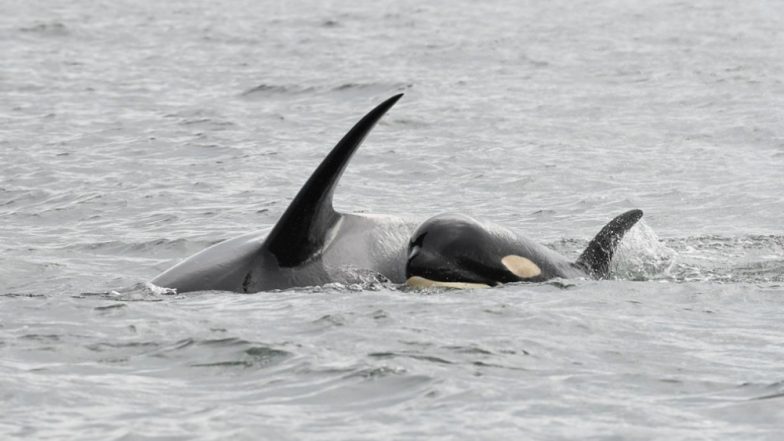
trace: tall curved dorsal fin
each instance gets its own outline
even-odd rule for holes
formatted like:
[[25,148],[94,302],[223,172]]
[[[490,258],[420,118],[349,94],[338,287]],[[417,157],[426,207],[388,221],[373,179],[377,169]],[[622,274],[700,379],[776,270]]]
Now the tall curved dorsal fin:
[[348,163],[353,154],[381,117],[404,95],[398,94],[386,100],[368,113],[340,140],[312,174],[268,235],[264,247],[276,257],[281,267],[293,267],[307,260],[323,246],[329,231],[339,219],[339,214],[335,212],[332,202],[334,190]]
[[592,276],[598,278],[606,277],[609,271],[609,266],[616,248],[618,244],[626,232],[639,221],[643,214],[642,210],[636,209],[625,212],[618,216],[608,223],[592,240],[576,262],[576,264],[584,269]]

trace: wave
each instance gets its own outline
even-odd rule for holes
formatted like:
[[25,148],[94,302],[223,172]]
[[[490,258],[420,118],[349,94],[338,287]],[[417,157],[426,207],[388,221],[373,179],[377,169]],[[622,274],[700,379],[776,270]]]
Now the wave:
[[313,87],[308,87],[289,85],[275,85],[263,83],[249,89],[248,89],[241,93],[241,96],[248,97],[261,97],[293,95],[298,95],[311,92],[316,89]]
[[734,237],[710,235],[683,238],[659,239],[653,230],[642,221],[639,226],[632,229],[619,246],[611,273],[611,278],[629,280],[655,280],[677,282],[763,283],[777,283],[784,282],[784,236],[770,235],[749,235]]
[[247,89],[239,95],[246,98],[283,98],[287,97],[294,98],[300,97],[307,94],[309,96],[317,95],[336,94],[344,95],[351,94],[374,95],[387,94],[404,91],[412,88],[414,84],[395,82],[370,82],[366,83],[356,82],[348,82],[336,86],[332,85],[313,86],[295,85],[283,85],[266,83],[262,83],[254,87]]
[[39,23],[29,26],[19,28],[19,32],[50,36],[65,36],[70,34],[69,29],[62,22],[56,21],[45,23]]

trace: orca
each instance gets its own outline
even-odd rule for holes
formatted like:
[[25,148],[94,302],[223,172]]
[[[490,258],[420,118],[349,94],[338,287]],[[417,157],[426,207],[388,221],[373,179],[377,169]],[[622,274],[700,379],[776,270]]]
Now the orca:
[[573,262],[558,253],[508,229],[495,225],[482,223],[474,218],[460,214],[442,214],[427,220],[414,232],[409,247],[406,269],[407,284],[415,286],[424,287],[438,286],[458,288],[485,287],[514,282],[540,282],[555,278],[569,278],[590,277],[600,279],[608,275],[613,253],[624,233],[642,217],[642,211],[636,209],[625,212],[614,219],[600,231],[577,260]]
[[420,223],[394,216],[340,213],[333,208],[334,191],[350,159],[377,122],[404,94],[398,94],[381,103],[364,116],[334,147],[312,174],[269,233],[253,232],[209,247],[165,271],[150,282],[154,285],[182,292],[215,290],[248,293],[298,287],[317,286],[335,282],[349,283],[368,275],[397,284],[460,288],[482,287],[522,281],[538,282],[553,278],[605,277],[615,248],[622,237],[642,216],[641,210],[632,210],[611,221],[593,240],[577,261],[573,262],[551,250],[509,230],[457,214],[439,215]]

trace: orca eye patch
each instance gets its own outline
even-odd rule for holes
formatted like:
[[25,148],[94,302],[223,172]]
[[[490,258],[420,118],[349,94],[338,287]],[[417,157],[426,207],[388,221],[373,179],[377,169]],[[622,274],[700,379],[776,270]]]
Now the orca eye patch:
[[529,279],[538,276],[542,273],[541,269],[534,262],[527,258],[516,255],[508,255],[500,260],[504,267],[513,274],[522,279]]

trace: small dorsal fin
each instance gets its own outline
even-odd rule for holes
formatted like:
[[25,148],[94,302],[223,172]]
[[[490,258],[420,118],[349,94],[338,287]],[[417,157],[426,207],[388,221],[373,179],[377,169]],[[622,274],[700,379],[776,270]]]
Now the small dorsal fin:
[[323,246],[330,229],[338,220],[340,216],[334,209],[332,204],[334,190],[351,157],[381,117],[404,95],[398,94],[386,100],[368,113],[339,141],[306,182],[267,237],[264,247],[276,257],[280,266],[293,267],[307,260]]
[[626,212],[618,216],[608,223],[592,240],[576,262],[577,265],[581,267],[594,277],[599,278],[607,277],[611,260],[618,244],[626,232],[639,221],[643,214],[642,210],[635,209]]

